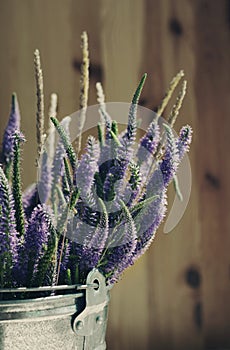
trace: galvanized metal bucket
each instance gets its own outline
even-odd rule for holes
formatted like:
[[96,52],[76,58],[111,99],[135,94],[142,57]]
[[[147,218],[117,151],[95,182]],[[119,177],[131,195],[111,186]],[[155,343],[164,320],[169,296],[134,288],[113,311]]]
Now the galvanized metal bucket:
[[[0,301],[0,350],[51,350],[55,349],[70,350],[102,350],[106,349],[105,337],[108,312],[109,292],[105,284],[104,277],[95,269],[88,274],[86,285],[81,285],[75,286],[75,292],[66,294],[23,300]],[[59,294],[62,287],[65,293],[72,287],[68,286],[58,287],[53,289],[59,290]],[[42,292],[49,290],[43,287]]]

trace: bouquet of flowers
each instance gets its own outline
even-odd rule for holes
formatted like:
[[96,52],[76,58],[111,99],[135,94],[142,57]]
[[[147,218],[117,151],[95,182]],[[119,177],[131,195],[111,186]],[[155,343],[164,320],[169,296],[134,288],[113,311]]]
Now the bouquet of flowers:
[[124,270],[131,265],[147,250],[153,239],[156,231],[165,216],[167,206],[166,193],[171,180],[176,183],[176,175],[179,165],[191,142],[192,128],[187,125],[182,127],[178,137],[172,130],[185,94],[186,82],[182,83],[182,89],[167,121],[160,126],[159,120],[173,92],[183,76],[182,71],[173,79],[163,100],[147,130],[141,138],[137,140],[138,121],[137,116],[139,98],[146,79],[146,73],[142,78],[133,97],[128,114],[128,122],[125,130],[119,131],[119,124],[112,119],[107,111],[101,83],[97,83],[98,107],[100,118],[97,128],[98,138],[89,135],[84,151],[81,150],[83,124],[87,114],[87,106],[89,82],[89,62],[87,33],[83,32],[82,37],[83,60],[81,74],[80,111],[78,117],[79,136],[76,143],[71,142],[70,131],[70,117],[65,117],[61,123],[56,119],[57,96],[52,93],[49,114],[51,124],[46,136],[44,132],[44,112],[43,79],[39,51],[35,50],[35,73],[37,89],[37,165],[39,169],[38,181],[23,192],[21,181],[21,147],[25,140],[20,128],[20,114],[16,94],[13,94],[9,120],[3,138],[0,171],[0,288],[52,286],[60,284],[69,284],[84,283],[90,269],[96,268],[105,276],[107,285],[113,285],[119,278]]

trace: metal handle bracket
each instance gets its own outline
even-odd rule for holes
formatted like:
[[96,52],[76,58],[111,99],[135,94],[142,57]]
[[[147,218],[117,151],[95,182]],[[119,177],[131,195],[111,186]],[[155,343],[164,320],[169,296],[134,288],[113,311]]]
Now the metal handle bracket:
[[99,287],[94,288],[90,288],[86,290],[86,306],[84,310],[73,320],[72,326],[73,330],[77,335],[82,336],[89,336],[97,332],[97,330],[105,323],[106,325],[107,313],[107,307],[109,300],[109,293],[105,283],[105,277],[96,269],[94,269],[88,274],[86,284],[95,284]]

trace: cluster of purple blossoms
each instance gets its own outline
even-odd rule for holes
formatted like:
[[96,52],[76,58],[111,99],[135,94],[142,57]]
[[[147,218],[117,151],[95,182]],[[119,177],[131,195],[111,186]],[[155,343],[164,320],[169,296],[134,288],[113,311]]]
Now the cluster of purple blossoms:
[[[58,133],[57,148],[50,159],[49,150],[43,149],[40,176],[37,182],[22,193],[20,182],[20,141],[15,147],[14,136],[18,134],[20,127],[20,117],[16,95],[13,95],[10,117],[3,139],[2,156],[3,163],[0,170],[0,286],[38,286],[57,283],[61,284],[85,283],[86,276],[92,268],[98,268],[104,275],[109,286],[118,280],[124,270],[135,262],[148,248],[154,238],[155,233],[165,216],[167,205],[167,198],[166,194],[168,186],[175,176],[183,156],[190,148],[192,130],[190,126],[183,126],[178,137],[168,124],[164,124],[162,132],[158,124],[158,118],[152,121],[146,132],[136,146],[136,138],[137,124],[136,119],[138,100],[145,79],[145,75],[136,91],[130,108],[127,128],[125,132],[119,134],[116,122],[111,120],[107,112],[101,113],[104,128],[98,128],[98,140],[91,136],[87,139],[87,145],[79,160],[74,151],[69,135],[69,116],[61,125],[56,118],[51,118]],[[12,172],[8,171],[12,166]]]
[[12,161],[13,155],[13,137],[14,133],[20,129],[20,114],[19,107],[16,94],[13,94],[12,97],[11,110],[10,115],[6,129],[3,137],[2,152],[4,160],[4,163],[8,163]]
[[48,241],[50,233],[50,217],[48,208],[44,205],[37,205],[32,212],[27,224],[27,228],[24,236],[23,243],[18,250],[18,255],[17,262],[15,266],[15,277],[19,285],[23,285],[28,287],[33,285],[36,280],[36,275],[39,261],[42,259],[47,248]]

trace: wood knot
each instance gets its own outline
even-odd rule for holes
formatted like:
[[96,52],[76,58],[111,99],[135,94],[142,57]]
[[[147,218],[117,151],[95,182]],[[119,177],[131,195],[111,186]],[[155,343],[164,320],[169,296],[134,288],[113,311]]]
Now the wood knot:
[[185,276],[186,282],[190,287],[195,289],[200,287],[201,283],[201,278],[200,273],[196,268],[192,267],[186,271],[186,275]]
[[208,171],[205,174],[205,178],[209,183],[210,185],[216,189],[219,189],[220,187],[220,180],[217,178],[219,177],[217,177]]
[[169,22],[169,28],[173,35],[174,34],[176,36],[181,36],[183,33],[183,28],[181,22],[176,18],[172,18]]

